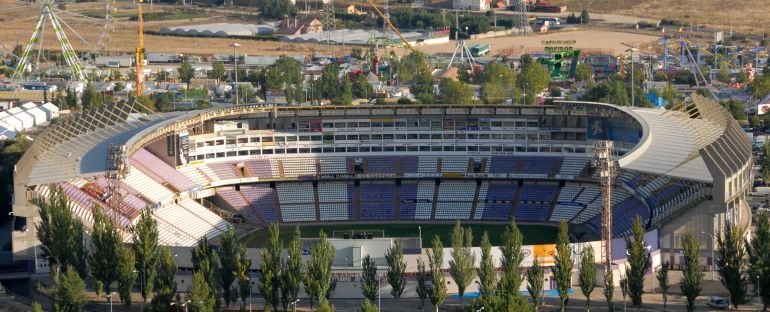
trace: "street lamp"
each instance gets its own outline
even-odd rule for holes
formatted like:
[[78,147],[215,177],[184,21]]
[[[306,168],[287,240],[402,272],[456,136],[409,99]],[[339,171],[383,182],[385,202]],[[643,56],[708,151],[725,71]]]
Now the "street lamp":
[[632,107],[635,107],[635,97],[634,70],[634,62],[633,58],[634,52],[638,51],[638,49],[633,47],[628,49],[625,51],[630,52],[631,59],[630,57],[631,77],[631,101]]
[[714,258],[715,236],[713,233],[709,233],[701,231],[703,232],[700,233],[705,234],[706,234],[710,236],[712,240],[712,243],[710,248],[711,250],[711,262],[712,260],[711,266],[712,276],[712,280],[715,280],[715,261],[716,259]]
[[297,299],[290,303],[290,306],[292,306],[293,312],[296,312],[296,307],[297,303],[301,300],[299,299]]
[[[141,272],[137,270],[133,270],[134,273],[139,273],[140,277],[140,282],[139,286],[140,292],[140,296],[142,293],[144,281],[143,278],[144,278],[143,269]],[[142,302],[140,306],[140,311],[143,311],[143,307],[145,299],[144,300],[144,296]]]
[[422,239],[421,226],[418,226],[419,240],[420,244],[420,248],[422,248]]
[[235,105],[238,105],[239,101],[238,96],[238,81],[237,62],[237,58],[236,49],[241,45],[237,43],[231,43],[230,46],[233,47],[233,51],[234,51],[233,55],[234,59],[234,70],[235,86],[234,84],[235,92]]
[[112,297],[115,293],[116,292],[112,292],[110,293],[106,295],[105,294],[105,298],[107,298],[109,302],[110,306],[110,312],[114,311],[113,310],[112,303],[111,297],[112,299]]

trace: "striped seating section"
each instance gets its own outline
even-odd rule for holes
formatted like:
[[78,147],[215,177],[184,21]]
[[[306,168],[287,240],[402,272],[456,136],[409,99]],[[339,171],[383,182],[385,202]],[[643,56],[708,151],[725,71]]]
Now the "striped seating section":
[[[476,214],[476,219],[495,221],[505,221],[510,219],[511,211],[516,194],[518,190],[518,186],[514,184],[498,183],[489,183],[484,197],[483,198],[483,202],[477,203]],[[480,191],[479,197],[480,201],[482,198],[481,193]]]
[[335,221],[348,220],[351,218],[348,214],[348,184],[343,182],[329,182],[327,183],[319,183],[318,188],[319,212],[321,221]]
[[444,220],[469,219],[474,195],[476,190],[476,186],[475,182],[445,181],[439,185],[438,202],[436,208],[435,219]]
[[170,187],[179,192],[185,191],[194,188],[196,184],[172,167],[145,149],[140,149],[132,155],[129,158],[131,164],[156,181],[161,184],[170,186]]
[[520,190],[520,197],[515,209],[515,216],[517,221],[523,221],[542,222],[546,221],[549,212],[558,191],[558,186],[554,185],[523,185]]
[[275,222],[279,221],[279,217],[276,211],[275,202],[276,195],[274,190],[267,186],[250,186],[246,185],[241,187],[241,193],[246,200],[248,201],[258,217],[265,222]]
[[280,202],[281,214],[283,218],[283,222],[301,222],[316,221],[315,204],[313,185],[310,183],[282,183],[276,185],[276,191]]

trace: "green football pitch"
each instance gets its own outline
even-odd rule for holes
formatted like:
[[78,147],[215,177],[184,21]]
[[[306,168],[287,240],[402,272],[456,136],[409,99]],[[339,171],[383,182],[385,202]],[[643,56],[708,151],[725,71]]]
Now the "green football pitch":
[[[299,227],[302,237],[311,238],[317,237],[321,229],[330,237],[342,238],[344,232],[368,232],[373,233],[375,237],[417,237],[419,232],[418,225],[422,228],[423,247],[429,247],[434,236],[438,235],[445,246],[449,246],[451,234],[454,224],[435,224],[425,223],[415,224],[407,223],[385,224],[368,224],[322,225],[305,225]],[[523,224],[518,226],[522,234],[524,245],[543,244],[555,243],[557,234],[557,228],[552,226]],[[465,227],[470,226],[474,236],[473,246],[479,246],[484,230],[488,233],[493,246],[501,244],[501,236],[508,224],[478,224],[462,225]],[[262,228],[242,238],[241,241],[251,248],[260,248],[265,246],[269,235],[267,228]],[[294,226],[280,226],[280,236],[286,247],[293,234]]]

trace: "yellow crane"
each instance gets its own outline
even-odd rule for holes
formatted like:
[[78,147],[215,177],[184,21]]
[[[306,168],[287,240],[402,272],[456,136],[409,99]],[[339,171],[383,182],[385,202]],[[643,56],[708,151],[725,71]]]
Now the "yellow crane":
[[143,27],[142,4],[143,0],[137,0],[138,9],[138,44],[135,50],[136,85],[136,96],[138,97],[143,94],[143,81],[144,55],[145,51],[143,43]]
[[403,36],[395,26],[390,22],[389,18],[382,13],[373,2],[372,0],[366,0],[369,4],[378,14],[384,21],[388,27],[396,33],[404,44],[405,44],[410,51],[415,52],[415,50],[411,45]]

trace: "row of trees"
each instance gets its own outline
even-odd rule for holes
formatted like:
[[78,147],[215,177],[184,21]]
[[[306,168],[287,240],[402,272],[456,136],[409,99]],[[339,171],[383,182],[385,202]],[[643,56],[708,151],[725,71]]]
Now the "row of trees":
[[[174,278],[177,272],[175,257],[168,246],[158,246],[158,227],[149,210],[143,212],[138,221],[129,231],[131,244],[127,244],[109,216],[95,209],[90,248],[86,248],[84,224],[72,216],[69,201],[57,189],[49,199],[39,202],[41,221],[37,226],[37,235],[42,244],[43,254],[51,263],[54,286],[54,309],[61,311],[79,311],[87,301],[83,291],[86,279],[92,276],[96,292],[111,294],[113,285],[117,284],[117,293],[124,304],[130,307],[132,291],[136,285],[145,303],[149,298],[154,311],[173,311],[172,303],[181,302]],[[537,310],[542,301],[543,269],[536,260],[528,270],[522,269],[522,235],[513,221],[502,234],[500,273],[494,271],[488,233],[482,234],[480,266],[475,267],[475,256],[471,250],[473,235],[470,228],[463,228],[458,221],[451,235],[452,259],[449,263],[449,275],[457,286],[460,298],[464,298],[465,290],[477,276],[480,296],[471,303],[474,310],[511,311]],[[309,297],[311,306],[317,305],[320,312],[334,310],[327,300],[336,285],[330,274],[335,250],[322,230],[319,234],[319,241],[310,250],[310,260],[304,265],[301,259],[302,244],[299,229],[295,228],[285,259],[278,225],[272,224],[267,247],[262,252],[262,274],[258,286],[268,306],[274,310],[283,309],[296,302],[301,283]],[[219,246],[214,247],[203,237],[192,251],[194,275],[188,298],[193,311],[213,311],[220,308],[222,298],[226,307],[240,300],[244,308],[251,291],[252,280],[249,274],[252,263],[243,244],[238,242],[233,228],[229,228],[222,236]],[[746,301],[747,285],[753,283],[766,307],[770,301],[770,263],[765,258],[770,252],[770,220],[767,214],[760,214],[756,226],[755,238],[749,243],[744,242],[744,233],[736,227],[728,225],[715,235],[719,249],[716,263],[722,284],[727,288],[733,307]],[[632,305],[641,307],[645,272],[650,268],[651,261],[644,238],[644,228],[641,219],[637,217],[625,242],[629,260],[620,281],[623,296],[630,296]],[[446,282],[442,268],[444,254],[442,241],[436,236],[428,253],[428,264],[418,258],[417,273],[417,293],[422,303],[427,299],[438,309],[446,298]],[[689,310],[694,309],[694,300],[701,294],[703,274],[698,261],[699,242],[689,232],[682,239],[684,261],[680,286]],[[574,262],[567,222],[560,222],[552,271],[563,310],[567,302]],[[394,298],[400,298],[406,284],[404,276],[406,266],[401,245],[396,243],[386,253],[387,271],[385,275]],[[593,248],[587,247],[580,250],[579,286],[586,298],[586,309],[590,308],[590,294],[594,291],[597,272]],[[380,281],[374,261],[368,255],[363,261],[361,289],[367,300],[363,305],[370,308],[377,297]],[[669,287],[667,262],[656,274],[665,304]],[[612,308],[612,276],[605,270],[605,294],[608,304]],[[517,291],[525,278],[534,307],[530,305]]]

